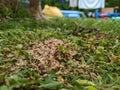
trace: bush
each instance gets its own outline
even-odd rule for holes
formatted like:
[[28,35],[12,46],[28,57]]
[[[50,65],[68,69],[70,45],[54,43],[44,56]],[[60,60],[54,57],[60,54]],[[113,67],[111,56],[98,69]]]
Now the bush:
[[9,5],[7,6],[2,3],[0,3],[0,18],[5,18],[9,17],[12,18],[23,18],[28,17],[27,11],[26,10],[23,5],[20,4],[18,8],[17,6],[13,11],[13,8]]
[[6,7],[4,4],[0,3],[0,18],[3,17],[7,17],[5,16],[11,15],[12,10],[11,9],[10,7]]

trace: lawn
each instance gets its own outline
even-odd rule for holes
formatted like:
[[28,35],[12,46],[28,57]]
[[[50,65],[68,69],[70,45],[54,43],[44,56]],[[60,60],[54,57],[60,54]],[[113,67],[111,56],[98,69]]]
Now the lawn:
[[44,22],[36,21],[28,19],[6,20],[4,22],[0,22],[0,90],[17,90],[15,89],[22,90],[119,90],[120,88],[120,25],[120,21],[118,20],[104,19],[106,20],[97,19],[79,18],[81,19],[55,18],[48,20],[50,21]]

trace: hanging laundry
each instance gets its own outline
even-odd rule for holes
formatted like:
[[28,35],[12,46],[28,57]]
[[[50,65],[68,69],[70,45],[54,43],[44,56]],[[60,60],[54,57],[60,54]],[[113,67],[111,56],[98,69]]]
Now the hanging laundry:
[[79,0],[78,5],[79,8],[82,9],[90,9],[103,8],[105,7],[105,0]]
[[78,0],[70,0],[69,5],[71,7],[77,7],[78,5]]

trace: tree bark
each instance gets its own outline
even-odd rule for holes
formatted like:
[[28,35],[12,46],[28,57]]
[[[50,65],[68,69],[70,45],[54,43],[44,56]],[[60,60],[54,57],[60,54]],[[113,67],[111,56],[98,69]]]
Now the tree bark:
[[35,20],[45,20],[47,19],[43,16],[41,6],[41,0],[30,0],[30,2],[29,13],[33,16]]

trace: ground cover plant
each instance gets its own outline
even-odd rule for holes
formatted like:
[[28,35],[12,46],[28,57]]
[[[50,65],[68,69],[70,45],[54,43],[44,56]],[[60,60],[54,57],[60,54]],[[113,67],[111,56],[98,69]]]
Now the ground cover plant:
[[6,20],[0,22],[0,90],[17,90],[15,89],[21,90],[25,89],[26,90],[106,90],[104,89],[113,90],[119,90],[120,88],[120,32],[119,27],[120,21],[108,19],[102,20],[80,18],[80,19],[55,18],[48,22],[35,21],[28,19],[24,19]]

